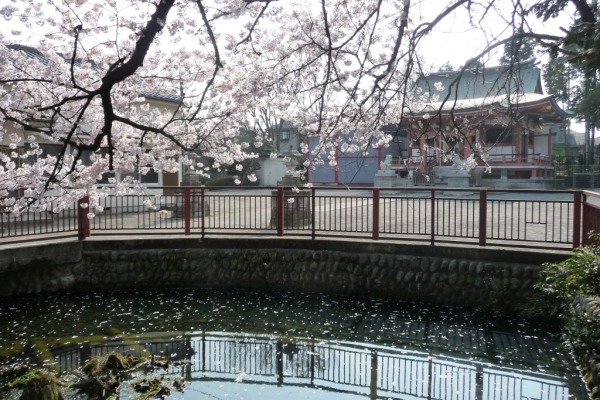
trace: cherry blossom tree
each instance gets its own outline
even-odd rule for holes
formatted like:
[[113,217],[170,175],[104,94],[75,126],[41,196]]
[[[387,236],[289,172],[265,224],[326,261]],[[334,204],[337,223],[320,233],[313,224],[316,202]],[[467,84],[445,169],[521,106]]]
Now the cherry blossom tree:
[[[152,169],[158,173],[177,171],[182,165],[202,171],[232,165],[254,155],[238,136],[240,126],[247,126],[248,116],[266,108],[279,119],[289,121],[304,133],[319,136],[322,144],[313,149],[303,146],[304,152],[313,151],[313,163],[336,146],[336,132],[347,132],[351,137],[346,148],[351,151],[386,145],[391,139],[380,128],[387,124],[399,122],[407,109],[415,110],[427,100],[412,91],[412,79],[424,70],[421,54],[423,43],[439,24],[460,14],[488,40],[471,62],[517,38],[530,38],[547,47],[560,48],[562,37],[533,31],[528,21],[536,17],[524,0],[513,0],[510,8],[503,0],[454,0],[448,4],[427,0],[187,0],[52,0],[22,0],[0,6],[0,13],[7,22],[0,33],[0,142],[7,148],[0,157],[0,195],[4,206],[18,213],[33,204],[45,208],[49,199],[62,199],[55,211],[69,206],[73,200],[89,195],[93,206],[107,189],[98,186],[98,180],[110,172],[145,174]],[[139,183],[130,176],[109,189],[120,194]],[[214,161],[212,165],[204,165],[188,154],[199,154]],[[501,21],[501,30],[491,31],[487,19]],[[52,155],[44,149],[46,144],[56,144],[60,150]],[[553,16],[566,12],[563,6]]]

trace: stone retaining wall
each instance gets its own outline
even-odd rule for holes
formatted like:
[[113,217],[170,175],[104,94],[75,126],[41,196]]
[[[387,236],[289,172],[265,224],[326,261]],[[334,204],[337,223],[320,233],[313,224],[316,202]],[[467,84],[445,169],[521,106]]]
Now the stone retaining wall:
[[438,246],[410,246],[372,242],[244,239],[87,241],[10,250],[0,250],[0,280],[3,284],[2,295],[10,295],[67,290],[88,290],[139,287],[162,287],[239,288],[317,292],[386,297],[439,304],[502,309],[513,309],[519,306],[532,292],[542,262],[563,260],[568,255]]
[[5,296],[33,293],[50,292],[72,288],[76,283],[73,274],[73,270],[82,263],[82,246],[78,241],[73,242],[9,248],[0,249],[0,295]]

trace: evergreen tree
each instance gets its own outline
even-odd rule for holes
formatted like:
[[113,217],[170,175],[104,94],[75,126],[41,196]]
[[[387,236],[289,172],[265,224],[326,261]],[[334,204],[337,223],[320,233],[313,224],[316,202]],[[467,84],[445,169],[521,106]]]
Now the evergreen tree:
[[450,62],[451,61],[446,61],[441,67],[440,65],[439,72],[443,72],[454,71],[454,69]]
[[506,43],[504,47],[504,52],[499,61],[501,65],[509,65],[518,62],[529,60],[534,58],[536,45],[534,39],[529,37],[522,37],[518,36],[513,40]]
[[573,88],[573,83],[579,74],[579,72],[568,61],[568,57],[561,55],[550,59],[543,67],[543,75],[544,83],[548,93],[552,93],[558,101],[563,103],[563,107],[569,109],[573,107],[576,95],[577,88]]

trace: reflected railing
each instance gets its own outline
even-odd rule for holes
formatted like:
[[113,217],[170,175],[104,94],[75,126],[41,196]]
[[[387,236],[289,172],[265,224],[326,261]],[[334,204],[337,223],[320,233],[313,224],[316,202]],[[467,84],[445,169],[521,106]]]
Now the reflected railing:
[[[351,342],[333,342],[310,339],[285,340],[270,337],[197,332],[165,340],[163,336],[139,338],[136,344],[126,341],[95,345],[87,344],[76,348],[63,348],[54,350],[55,361],[63,371],[71,371],[80,367],[83,361],[112,352],[142,356],[158,355],[173,360],[187,359],[189,363],[169,367],[165,374],[180,376],[191,382],[216,381],[307,387],[340,393],[356,394],[371,398],[416,399],[498,400],[503,399],[552,400],[573,398],[567,378],[547,373],[534,372],[525,366],[508,368],[494,364],[491,360],[478,357],[464,358],[448,356],[427,351],[405,349]],[[498,341],[512,342],[512,337],[497,337],[503,333],[494,333]]]

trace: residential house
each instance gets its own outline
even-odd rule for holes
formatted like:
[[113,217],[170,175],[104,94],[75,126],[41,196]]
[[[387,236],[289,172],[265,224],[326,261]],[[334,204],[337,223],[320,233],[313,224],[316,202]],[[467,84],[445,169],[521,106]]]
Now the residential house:
[[287,172],[286,166],[283,160],[287,157],[293,157],[299,161],[299,168],[301,168],[304,157],[299,151],[301,143],[306,142],[306,136],[299,131],[291,122],[284,120],[280,120],[279,123],[273,124],[267,128],[265,133],[268,137],[269,143],[264,143],[259,152],[260,156],[260,168],[255,173],[261,185],[266,186],[274,186],[279,184]]
[[[36,132],[30,132],[20,128],[10,125],[6,127],[8,134],[4,136],[0,142],[0,152],[7,154],[15,153],[20,154],[24,154],[29,145],[29,137],[33,135],[43,152],[43,156],[55,156],[59,155],[63,147],[63,143],[52,141]],[[160,109],[166,112],[171,113],[175,112],[182,98],[175,93],[162,93],[146,91],[141,93],[142,97],[142,103],[147,104],[153,109]],[[174,186],[178,186],[182,180],[181,172],[177,173],[170,173],[164,172],[159,174],[151,169],[145,174],[139,174],[137,171],[126,175],[132,175],[147,187]],[[44,64],[49,64],[48,59],[38,50],[32,47],[17,44],[7,46],[14,50],[18,50],[24,52],[29,58],[40,61]],[[98,182],[100,185],[107,184],[110,177],[114,177],[118,182],[126,176],[119,173],[106,173]],[[17,149],[9,149],[10,142],[9,138],[11,133],[15,133],[20,138]],[[84,153],[82,160],[84,163],[89,160],[90,154]],[[14,162],[27,162],[28,160],[21,157],[17,157]],[[67,146],[67,154],[72,151],[71,146]],[[44,127],[44,121],[39,121],[39,126]],[[80,135],[85,135],[85,132],[81,132]]]

